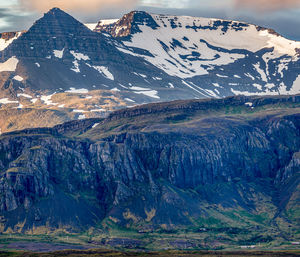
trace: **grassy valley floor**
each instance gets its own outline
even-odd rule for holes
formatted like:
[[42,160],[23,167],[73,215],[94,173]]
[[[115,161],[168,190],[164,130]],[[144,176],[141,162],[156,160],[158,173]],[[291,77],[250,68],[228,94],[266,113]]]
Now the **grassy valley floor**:
[[286,256],[295,257],[300,255],[300,251],[172,251],[150,252],[121,252],[117,251],[105,250],[91,249],[93,250],[68,250],[45,253],[21,252],[0,252],[1,257],[7,256],[18,257],[46,257],[65,256],[69,257],[90,256],[88,257],[97,256],[109,257],[120,256],[125,256],[129,257],[140,256],[154,256],[163,257],[167,256],[182,257],[194,257],[198,256],[204,257],[208,256],[211,257],[215,256],[238,257],[247,256],[252,257],[256,256],[263,257],[277,257]]
[[[275,241],[263,243],[241,245],[237,242],[232,244],[214,238],[213,243],[204,247],[204,242],[200,240],[195,240],[196,235],[189,234],[181,234],[179,232],[172,234],[167,234],[153,235],[149,234],[141,235],[131,235],[131,237],[123,235],[115,236],[110,238],[104,237],[101,239],[86,234],[76,235],[62,233],[55,235],[0,235],[0,257],[9,256],[23,257],[28,256],[94,256],[180,256],[184,257],[193,256],[280,256],[300,256],[300,246],[292,242],[280,242]],[[194,242],[198,242],[197,246]]]

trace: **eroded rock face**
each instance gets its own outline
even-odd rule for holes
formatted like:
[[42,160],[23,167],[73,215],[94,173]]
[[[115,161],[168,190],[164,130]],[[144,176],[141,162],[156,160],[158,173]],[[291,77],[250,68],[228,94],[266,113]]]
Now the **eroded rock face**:
[[5,39],[3,40],[8,41],[14,38],[19,36],[25,32],[26,31],[22,31],[20,32],[6,32],[0,33],[0,39]]
[[[71,208],[77,209],[84,204],[93,203],[98,209],[92,213],[100,220],[112,213],[122,223],[138,214],[140,218],[134,218],[134,223],[139,223],[147,210],[146,220],[152,207],[156,214],[150,219],[153,224],[188,222],[182,215],[182,206],[193,215],[198,212],[200,207],[183,193],[193,189],[197,194],[194,201],[199,202],[204,201],[226,203],[236,200],[236,206],[243,205],[245,200],[254,205],[246,189],[243,198],[235,191],[229,192],[238,186],[233,183],[240,180],[245,189],[249,184],[254,185],[260,181],[269,181],[274,191],[263,194],[271,194],[277,190],[274,186],[276,184],[278,188],[299,171],[300,129],[299,114],[280,116],[260,116],[249,121],[240,118],[220,117],[210,117],[175,126],[171,124],[159,124],[159,130],[127,131],[105,136],[100,140],[91,141],[84,137],[69,137],[67,133],[78,131],[84,133],[92,128],[93,120],[69,123],[50,129],[29,130],[5,135],[0,139],[0,167],[1,171],[0,192],[0,209],[8,218],[7,227],[15,222],[22,209],[28,210],[32,218],[28,220],[27,229],[34,224],[46,222],[45,203],[49,209],[55,209],[51,200],[61,196],[55,201],[58,207],[69,201]],[[206,195],[209,189],[219,184],[229,185],[223,188],[223,195]],[[69,199],[70,194],[84,202],[76,203]],[[90,211],[88,206],[81,215],[86,216]],[[52,224],[62,219],[52,217]],[[86,196],[92,197],[93,200],[84,201]],[[84,225],[91,224],[92,220],[84,221]],[[185,108],[190,109],[195,104],[191,102],[191,107],[187,104]],[[67,224],[72,223],[71,219],[63,221]],[[173,187],[176,193],[168,188]],[[177,105],[179,109],[184,107]]]
[[119,38],[124,38],[141,31],[139,28],[139,25],[146,25],[154,29],[160,26],[158,26],[158,25],[151,16],[151,15],[145,12],[141,11],[133,11],[127,14],[126,14],[120,19],[116,22],[108,25],[102,25],[101,22],[98,24],[94,30],[96,32],[105,32],[110,34],[114,37]]

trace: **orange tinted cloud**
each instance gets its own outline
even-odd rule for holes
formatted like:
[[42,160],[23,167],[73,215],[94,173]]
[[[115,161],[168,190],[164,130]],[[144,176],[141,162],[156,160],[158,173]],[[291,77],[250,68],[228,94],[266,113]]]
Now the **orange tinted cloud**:
[[300,7],[300,0],[235,0],[235,3],[237,7],[242,8],[249,8],[261,11],[274,11],[283,9],[287,9],[291,8]]
[[41,12],[45,12],[54,7],[58,7],[66,11],[75,11],[92,12],[90,13],[96,12],[100,10],[111,8],[121,8],[119,7],[133,8],[137,2],[137,0],[20,0],[22,6],[30,10],[36,10]]

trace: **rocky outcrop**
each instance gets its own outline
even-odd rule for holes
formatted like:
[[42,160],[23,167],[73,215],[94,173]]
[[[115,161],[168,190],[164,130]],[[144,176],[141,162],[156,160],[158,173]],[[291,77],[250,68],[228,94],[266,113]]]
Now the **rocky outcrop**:
[[4,32],[0,33],[0,39],[5,39],[3,40],[8,41],[21,35],[27,31],[22,31],[20,32]]
[[292,103],[299,104],[300,102],[300,95],[289,96],[281,97],[259,97],[261,96],[250,97],[239,95],[241,96],[230,97],[218,99],[194,100],[188,100],[190,101],[183,100],[173,101],[169,103],[157,103],[144,105],[131,108],[127,109],[118,110],[110,114],[106,121],[110,120],[140,116],[148,114],[161,114],[169,112],[174,113],[180,111],[186,114],[192,113],[196,111],[201,111],[208,112],[220,110],[224,109],[228,105],[236,107],[239,106],[246,106],[250,103],[251,107],[256,108],[265,107],[269,105],[283,105]]
[[139,28],[139,25],[145,25],[149,26],[154,29],[160,26],[158,26],[158,25],[151,16],[151,15],[145,12],[141,11],[133,11],[127,14],[126,14],[120,19],[115,23],[106,26],[101,25],[101,22],[99,23],[98,24],[94,30],[96,32],[104,32],[108,33],[114,37],[119,38],[124,38],[141,31]]

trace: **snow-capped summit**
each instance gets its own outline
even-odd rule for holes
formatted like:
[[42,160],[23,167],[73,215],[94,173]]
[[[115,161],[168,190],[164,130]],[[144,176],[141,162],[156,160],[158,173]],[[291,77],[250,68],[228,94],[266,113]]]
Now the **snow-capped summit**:
[[[295,55],[300,46],[300,42],[289,40],[283,37],[273,30],[250,24],[243,22],[218,19],[184,16],[177,16],[150,14],[142,11],[134,11],[125,15],[120,20],[114,20],[108,24],[114,26],[110,33],[115,37],[124,37],[140,33],[144,33],[157,31],[157,34],[163,35],[167,40],[171,37],[176,37],[187,38],[183,41],[189,41],[191,45],[193,43],[199,44],[199,40],[203,40],[213,45],[231,50],[234,49],[243,49],[255,52],[263,48],[273,48],[279,54]],[[97,27],[94,29],[104,31],[105,28],[101,29]],[[153,30],[147,31],[150,27]]]
[[150,14],[138,11],[127,14],[107,30],[103,27],[102,31],[108,32],[114,37],[122,40],[124,44],[131,49],[130,54],[141,57],[164,71],[169,75],[183,79],[187,86],[206,95],[215,96],[222,96],[230,94],[289,94],[300,93],[300,76],[299,64],[300,42],[289,40],[272,30],[243,22],[184,16],[174,16]]

